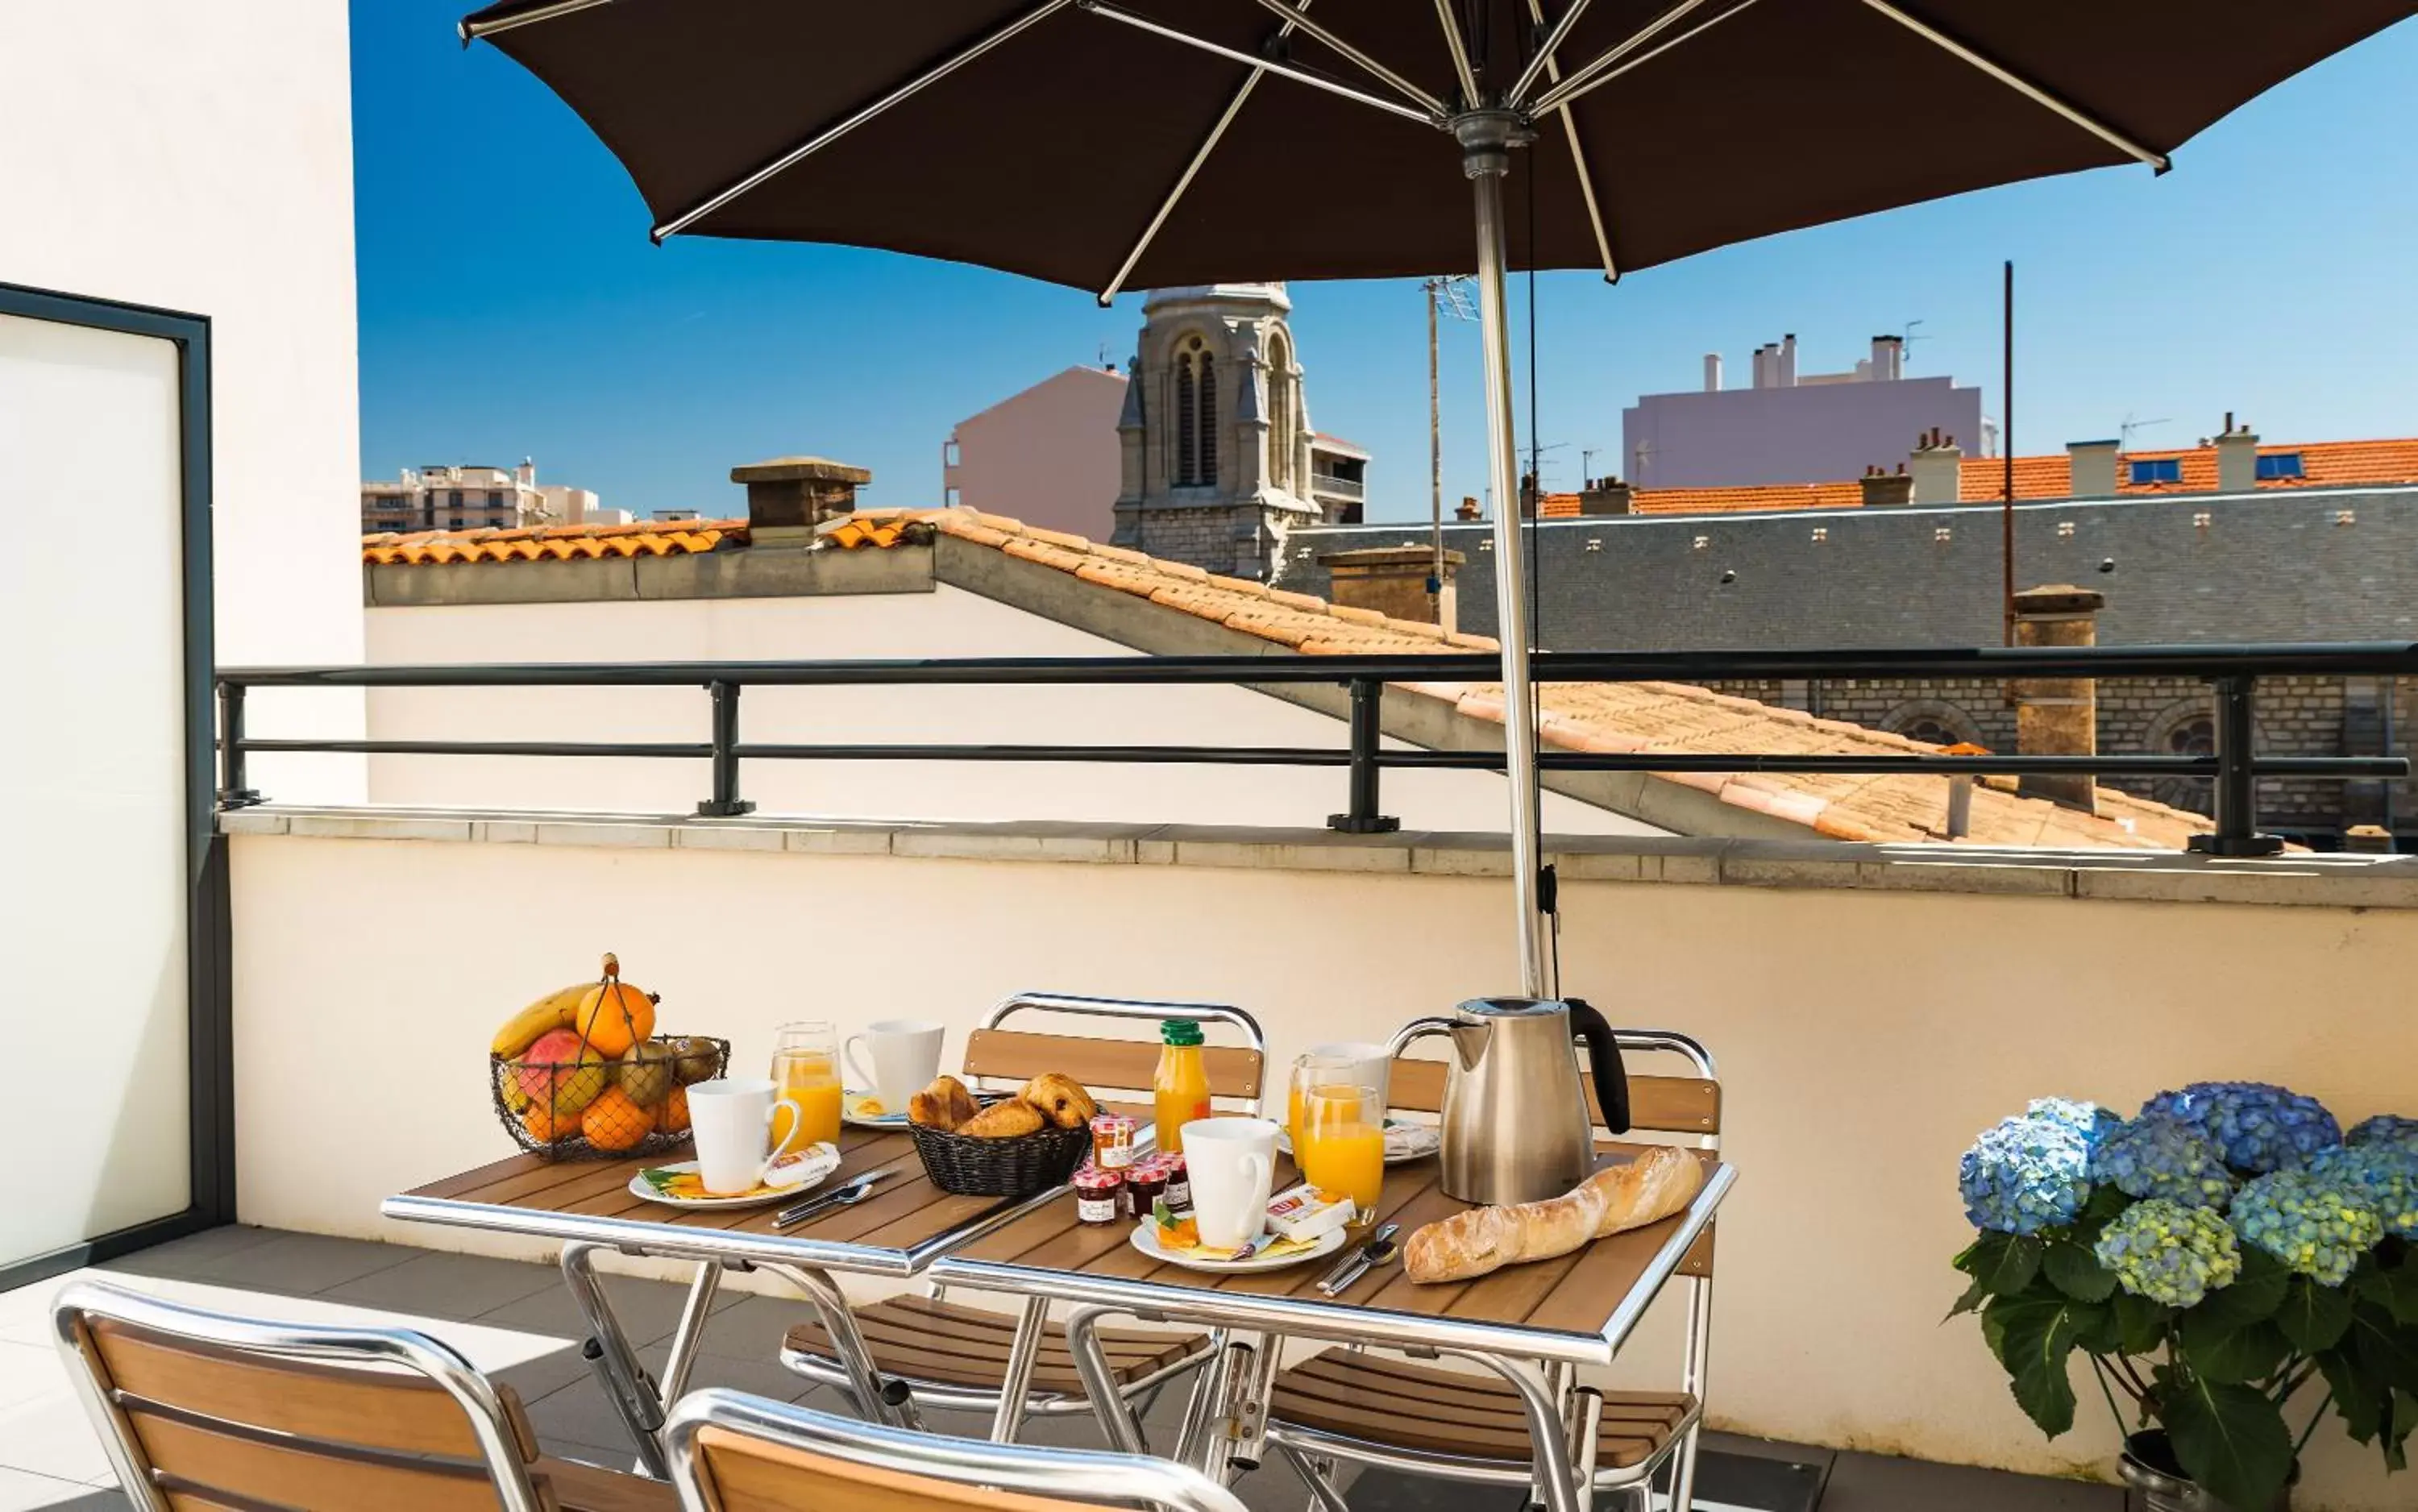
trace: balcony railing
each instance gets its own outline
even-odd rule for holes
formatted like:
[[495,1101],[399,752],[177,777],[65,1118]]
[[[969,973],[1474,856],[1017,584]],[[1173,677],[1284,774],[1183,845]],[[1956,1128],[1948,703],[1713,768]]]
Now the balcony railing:
[[1324,473],[1313,472],[1311,476],[1312,492],[1350,500],[1362,500],[1365,496],[1365,481]]
[[[1385,769],[1503,770],[1502,752],[1383,748],[1380,700],[1385,682],[1491,682],[1500,676],[1492,654],[1211,656],[222,668],[219,671],[221,805],[231,809],[265,801],[247,785],[246,757],[254,753],[706,759],[712,766],[712,795],[696,806],[700,816],[729,817],[754,809],[741,795],[742,763],[750,760],[908,760],[1269,765],[1348,769],[1348,806],[1328,823],[1349,832],[1382,832],[1399,825],[1381,812],[1380,779]],[[2407,778],[2410,763],[2403,756],[2254,756],[2255,685],[2259,677],[2418,675],[2418,642],[2212,646],[1667,652],[1538,651],[1531,660],[1537,682],[1869,679],[2203,679],[2213,686],[2217,747],[2213,755],[1860,755],[1540,752],[1543,771],[2127,776],[2203,778],[2214,782],[2215,826],[2192,848],[2225,857],[2273,854],[2283,842],[2257,831],[2255,781],[2262,776],[2340,780]],[[747,742],[740,736],[740,698],[747,686],[1042,685],[1338,685],[1350,691],[1349,744],[1343,748],[1252,746]],[[701,742],[498,741],[264,739],[245,733],[245,698],[251,688],[621,687],[699,685],[712,697],[711,739]]]

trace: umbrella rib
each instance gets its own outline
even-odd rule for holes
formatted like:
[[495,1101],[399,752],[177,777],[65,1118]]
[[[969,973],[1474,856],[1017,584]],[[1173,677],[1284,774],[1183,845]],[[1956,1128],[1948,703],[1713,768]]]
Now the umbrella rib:
[[[1631,56],[1623,56],[1634,43],[1662,28],[1660,22],[1550,89],[1540,96],[1530,109],[1538,115],[1568,107],[1577,99],[1751,8],[1757,0],[1741,0],[1737,4],[1653,48]],[[1689,0],[1679,10],[1692,9],[1700,0]]]
[[482,23],[474,23],[467,20],[457,25],[457,32],[465,45],[472,41],[523,26],[550,20],[604,4],[611,0],[558,0],[554,3]]
[[[1573,112],[1566,106],[1559,109],[1584,205],[1603,265],[1606,283],[1617,283],[1619,277],[1618,266],[1613,253],[1591,172],[1578,132]],[[1523,92],[1533,74],[1541,67],[1552,82],[1558,82],[1562,72],[1551,51],[1566,37],[1570,25],[1586,6],[1589,0],[1572,0],[1570,10],[1546,42],[1513,92],[1515,98]],[[1541,26],[1543,22],[1542,0],[1527,0],[1533,22]]]
[[1885,0],[1862,0],[1865,5],[1954,56],[2162,174],[2171,168],[2171,158],[2141,144],[2113,127]]
[[[1534,56],[1506,94],[1506,104],[1516,110],[1539,77],[1550,69],[1553,80],[1558,83],[1560,72],[1555,53],[1588,8],[1592,0],[1570,0],[1564,15],[1544,38]],[[1528,8],[1534,23],[1541,27],[1544,20],[1540,0],[1530,0]]]
[[1281,0],[1257,0],[1261,5],[1287,21],[1287,31],[1298,28],[1395,89],[1437,118],[1450,114],[1444,101]]
[[1435,115],[1294,67],[1202,38],[1099,0],[1070,0],[1078,8],[1260,69],[1426,126],[1441,125]]
[[[1103,308],[1110,306],[1164,224],[1266,72],[1265,67],[1254,65],[1112,278],[1097,298]],[[1288,36],[1312,0],[1299,0],[1299,7],[1274,37],[1278,38]]]
[[1452,0],[1434,0],[1436,12],[1462,91],[1464,109],[1473,110],[1479,108],[1482,102],[1477,79],[1459,24],[1451,10]]
[[1039,5],[816,134],[808,140],[653,230],[652,237],[658,244],[757,188],[826,146],[1041,22],[1074,4],[1078,0],[1045,0]]

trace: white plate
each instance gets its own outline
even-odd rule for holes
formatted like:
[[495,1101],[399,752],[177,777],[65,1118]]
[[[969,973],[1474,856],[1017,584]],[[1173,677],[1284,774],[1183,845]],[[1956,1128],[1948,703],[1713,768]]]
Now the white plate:
[[858,1115],[851,1110],[856,1101],[874,1094],[861,1090],[844,1090],[842,1105],[843,1123],[870,1129],[896,1131],[908,1127],[910,1123],[907,1113],[903,1110],[876,1117]]
[[[751,1194],[681,1199],[659,1192],[639,1173],[633,1174],[627,1190],[643,1199],[683,1210],[709,1210],[756,1207],[788,1199],[819,1185],[839,1166],[837,1153],[823,1145],[818,1153],[813,1151],[785,1158],[768,1176],[766,1188]],[[696,1170],[696,1163],[689,1160],[649,1168],[678,1172]]]
[[[1385,1128],[1385,1164],[1390,1166],[1400,1165],[1426,1158],[1439,1153],[1441,1142],[1440,1130],[1434,1125],[1388,1120]],[[1277,1136],[1277,1143],[1280,1152],[1291,1157],[1294,1152],[1289,1131],[1280,1124]]]
[[1145,1219],[1135,1226],[1128,1238],[1133,1247],[1151,1259],[1192,1270],[1217,1274],[1248,1274],[1284,1269],[1330,1255],[1346,1245],[1348,1235],[1341,1228],[1324,1234],[1308,1249],[1274,1257],[1262,1255],[1242,1260],[1217,1260],[1168,1253],[1158,1244],[1155,1221]]

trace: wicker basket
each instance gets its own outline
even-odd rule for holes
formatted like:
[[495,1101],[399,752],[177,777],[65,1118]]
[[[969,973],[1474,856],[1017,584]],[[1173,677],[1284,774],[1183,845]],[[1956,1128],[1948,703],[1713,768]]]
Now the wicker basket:
[[[611,1149],[599,1146],[580,1133],[578,1119],[567,1120],[567,1130],[551,1138],[541,1138],[525,1114],[530,1097],[520,1084],[524,1076],[533,1076],[543,1084],[582,1074],[582,1067],[558,1062],[537,1063],[517,1057],[491,1056],[490,1079],[492,1100],[498,1120],[522,1149],[550,1160],[655,1157],[686,1148],[693,1138],[685,1127],[676,1133],[652,1128],[631,1143]],[[706,1041],[713,1048],[712,1077],[721,1077],[727,1068],[729,1042],[708,1036],[692,1036]],[[609,1086],[615,1075],[607,1062],[604,1079]],[[673,1035],[656,1035],[660,1039],[681,1038]]]
[[[919,1124],[909,1128],[929,1181],[944,1191],[958,1195],[1020,1198],[1037,1194],[1066,1183],[1092,1146],[1090,1128],[1063,1129],[1052,1125],[1032,1134],[1007,1138],[972,1138]],[[986,1099],[986,1107],[1001,1098]]]

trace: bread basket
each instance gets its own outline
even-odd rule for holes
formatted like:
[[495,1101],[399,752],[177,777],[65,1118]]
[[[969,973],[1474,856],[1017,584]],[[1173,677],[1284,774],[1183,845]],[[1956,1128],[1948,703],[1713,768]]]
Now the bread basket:
[[[1004,1138],[987,1138],[961,1135],[926,1125],[911,1125],[909,1129],[928,1179],[941,1190],[958,1195],[1012,1198],[1031,1197],[1066,1183],[1091,1147],[1092,1136],[1087,1126],[1069,1129],[1048,1125],[1036,1132]],[[1007,1099],[996,1096],[979,1099],[985,1107]]]

